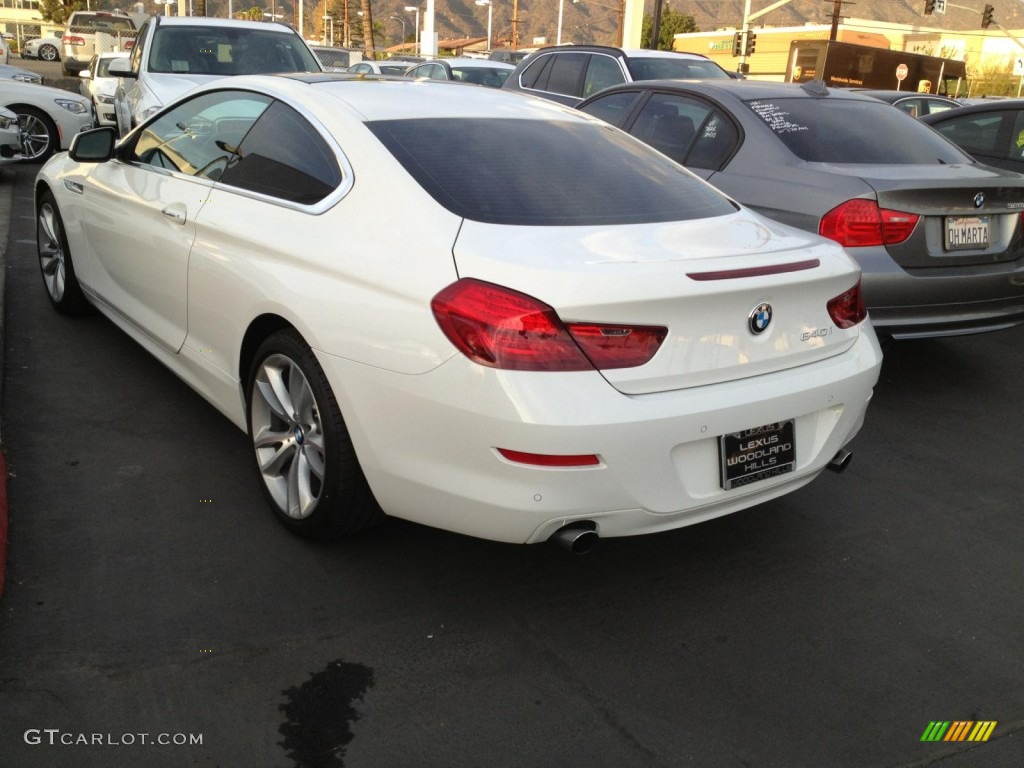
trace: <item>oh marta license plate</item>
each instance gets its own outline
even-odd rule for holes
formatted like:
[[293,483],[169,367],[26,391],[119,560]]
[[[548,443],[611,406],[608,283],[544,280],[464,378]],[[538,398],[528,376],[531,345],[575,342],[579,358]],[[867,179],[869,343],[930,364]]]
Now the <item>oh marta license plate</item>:
[[989,216],[946,216],[945,221],[945,249],[949,251],[987,248],[989,244]]
[[794,471],[795,465],[795,432],[793,419],[729,434],[719,437],[722,487],[726,490],[742,486],[770,477]]

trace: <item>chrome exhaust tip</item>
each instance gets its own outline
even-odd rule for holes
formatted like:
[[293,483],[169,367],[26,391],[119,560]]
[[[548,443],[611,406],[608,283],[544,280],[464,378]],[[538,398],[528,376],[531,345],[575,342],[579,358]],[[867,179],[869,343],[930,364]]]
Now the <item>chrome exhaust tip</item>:
[[837,473],[843,472],[848,466],[852,458],[852,453],[845,449],[840,449],[827,465],[828,469]]
[[596,530],[596,524],[589,522],[574,522],[559,529],[548,539],[575,555],[586,555],[595,547],[599,540],[599,536]]

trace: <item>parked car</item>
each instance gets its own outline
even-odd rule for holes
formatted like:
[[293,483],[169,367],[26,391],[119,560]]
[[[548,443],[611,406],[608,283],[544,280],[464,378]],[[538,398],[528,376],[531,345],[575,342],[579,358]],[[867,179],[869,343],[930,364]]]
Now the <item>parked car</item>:
[[894,337],[940,336],[994,330],[1024,322],[1024,177],[982,166],[919,121],[872,98],[844,89],[827,89],[819,83],[803,85],[733,80],[718,82],[655,82],[616,87],[580,105],[580,109],[622,128],[698,174],[741,203],[775,219],[837,240],[862,265],[864,294],[876,330]]
[[438,59],[413,66],[406,71],[406,76],[439,80],[448,80],[499,88],[515,68],[511,65],[496,61],[459,57],[461,58]]
[[59,61],[62,43],[60,36],[47,36],[45,37],[40,37],[25,41],[21,49],[20,57],[24,59],[36,59],[46,61]]
[[77,10],[72,13],[68,19],[62,39],[62,71],[65,76],[74,76],[87,67],[93,56],[98,53],[131,51],[137,32],[135,21],[131,16],[117,11],[87,11]]
[[976,104],[964,106],[954,111],[926,116],[924,122],[955,143],[981,163],[1024,174],[1024,99],[1010,99],[1002,100],[990,99]]
[[0,79],[0,104],[18,115],[22,132],[23,160],[34,162],[43,161],[56,151],[68,148],[73,137],[78,133],[93,127],[93,115],[91,103],[79,95],[65,90],[8,79]]
[[9,64],[11,49],[11,41],[7,36],[0,40],[0,65],[5,65]]
[[963,106],[960,101],[942,96],[908,91],[863,89],[855,88],[854,90],[892,104],[903,111],[914,117],[922,117],[929,114],[940,113]]
[[141,27],[129,60],[112,62],[110,74],[124,79],[115,92],[115,111],[118,129],[122,136],[183,93],[198,85],[226,76],[260,73],[322,72],[324,68],[293,27],[275,22],[250,22],[208,17],[175,17],[153,16]]
[[701,55],[654,50],[634,50],[592,45],[564,45],[540,49],[521,61],[505,82],[503,88],[525,92],[572,106],[605,88],[626,82],[668,78],[728,79],[729,75],[720,65]]
[[295,532],[321,537],[351,532],[387,514],[508,543],[556,537],[578,548],[594,538],[660,531],[722,515],[792,491],[847,457],[842,448],[859,429],[880,368],[881,352],[860,300],[858,268],[838,245],[748,212],[658,153],[574,111],[493,89],[400,78],[252,76],[206,83],[116,144],[113,129],[97,128],[40,169],[35,188],[39,260],[47,295],[57,310],[70,313],[92,304],[249,433],[261,487],[277,517]]
[[42,84],[42,76],[32,71],[9,65],[0,65],[0,79],[12,79],[17,81],[38,84]]
[[364,60],[348,67],[347,72],[357,74],[371,74],[404,75],[407,70],[416,65],[416,62],[400,59],[391,59],[379,61],[369,60]]
[[524,59],[531,51],[512,49],[497,49],[491,51],[487,56],[488,60],[503,62],[514,66]]
[[80,72],[81,83],[80,90],[83,96],[91,100],[98,125],[107,125],[116,126],[116,116],[114,106],[114,96],[120,79],[110,75],[109,69],[112,62],[119,59],[128,59],[125,53],[112,53],[95,54],[88,67]]
[[0,108],[0,164],[6,164],[23,159],[22,137],[18,115],[6,108]]

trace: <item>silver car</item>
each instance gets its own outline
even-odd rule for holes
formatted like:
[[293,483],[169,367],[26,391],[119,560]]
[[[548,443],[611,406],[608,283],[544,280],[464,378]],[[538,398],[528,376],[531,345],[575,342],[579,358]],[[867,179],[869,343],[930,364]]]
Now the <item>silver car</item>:
[[781,222],[824,235],[842,244],[862,267],[865,299],[877,332],[897,338],[955,335],[1000,329],[1024,323],[1024,176],[982,165],[920,121],[876,99],[840,89],[827,89],[819,82],[804,85],[726,80],[698,82],[660,81],[627,84],[604,91],[580,105],[580,109],[624,129],[706,179],[739,202]]

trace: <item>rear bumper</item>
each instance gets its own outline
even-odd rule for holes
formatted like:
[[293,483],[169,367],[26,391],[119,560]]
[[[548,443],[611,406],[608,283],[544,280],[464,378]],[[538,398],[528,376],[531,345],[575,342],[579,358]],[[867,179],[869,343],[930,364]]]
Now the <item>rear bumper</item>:
[[881,249],[847,249],[863,268],[862,288],[873,325],[879,334],[901,338],[920,338],[959,335],[998,330],[1024,323],[1024,260],[979,266],[905,270],[898,265]]
[[[641,534],[685,526],[767,501],[809,483],[859,430],[880,369],[881,355],[874,333],[867,327],[852,348],[833,358],[781,372],[726,383],[641,396],[617,393],[597,372],[554,374],[493,371],[456,356],[430,373],[418,376],[400,375],[317,353],[340,403],[364,471],[382,508],[391,515],[483,538],[528,543],[546,540],[557,528],[576,520],[594,521],[601,537]],[[797,462],[793,472],[729,491],[721,489],[717,436],[790,418],[795,419]],[[580,468],[542,468],[512,463],[497,454],[497,447],[540,454],[597,454],[600,465]]]

